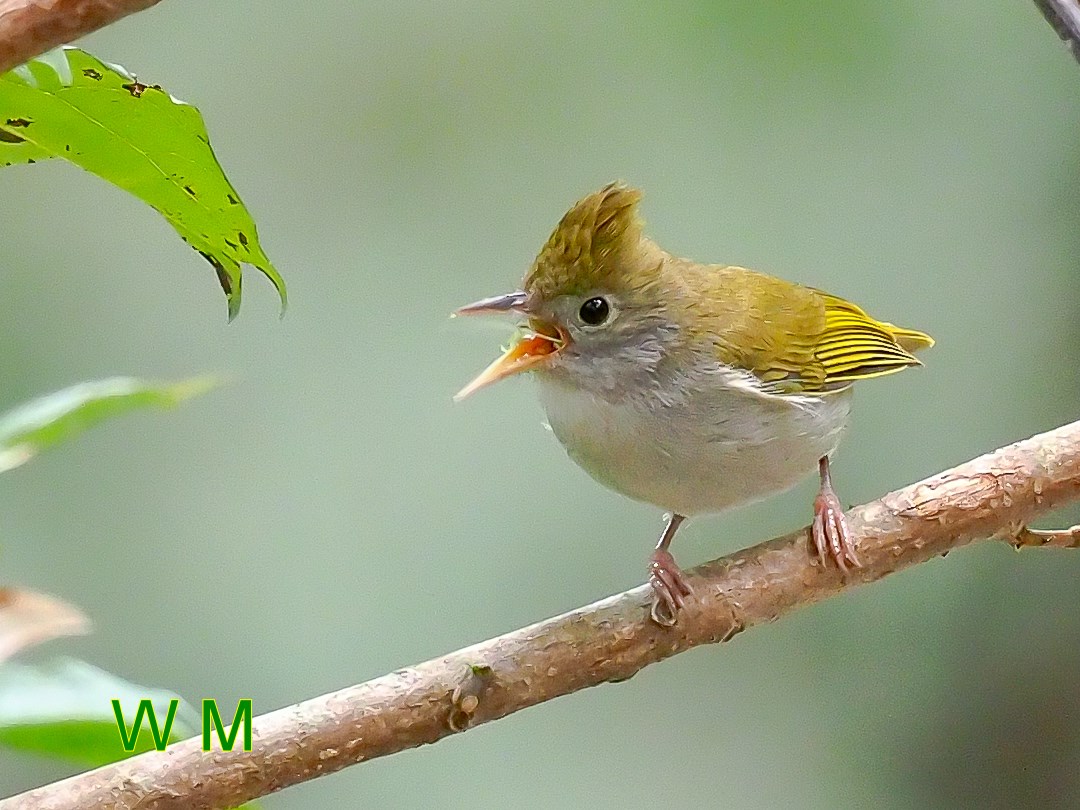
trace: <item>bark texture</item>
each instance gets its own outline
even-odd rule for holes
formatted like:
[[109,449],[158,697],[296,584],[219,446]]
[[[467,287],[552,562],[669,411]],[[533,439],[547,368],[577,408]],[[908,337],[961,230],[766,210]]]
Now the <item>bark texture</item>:
[[[1080,497],[1080,421],[1002,449],[852,510],[849,516],[864,567],[846,577],[817,563],[810,555],[807,528],[698,567],[691,572],[695,595],[674,628],[660,628],[649,620],[650,593],[643,586],[580,609],[418,665],[255,718],[252,751],[203,752],[196,738],[0,801],[0,810],[73,810],[86,807],[154,810],[227,808],[355,763],[411,748],[585,687],[627,679],[645,666],[701,644],[725,641],[751,626],[777,619],[786,613],[983,538],[996,537],[1020,546],[1080,546],[1080,527],[1059,531],[1030,531],[1026,523],[1046,511]],[[0,72],[158,2],[154,0],[0,0]],[[1075,0],[1034,0],[1037,5],[1080,60],[1080,4]]]
[[156,4],[160,0],[0,0],[0,74],[52,48],[68,43],[128,15]]
[[995,451],[848,512],[863,567],[846,576],[815,561],[807,528],[691,569],[693,596],[675,628],[661,628],[649,620],[650,592],[645,585],[568,613],[388,675],[255,718],[252,751],[201,751],[199,739],[189,740],[0,801],[0,810],[74,810],[87,807],[153,810],[226,808],[356,763],[408,749],[583,688],[629,678],[644,667],[698,645],[725,641],[753,626],[778,619],[788,612],[946,553],[979,538],[997,538],[1018,546],[1080,546],[1080,527],[1059,531],[1029,530],[1026,524],[1041,514],[1080,497],[1080,421]]
[[1065,42],[1076,59],[1080,63],[1080,0],[1034,0],[1035,4],[1060,37]]

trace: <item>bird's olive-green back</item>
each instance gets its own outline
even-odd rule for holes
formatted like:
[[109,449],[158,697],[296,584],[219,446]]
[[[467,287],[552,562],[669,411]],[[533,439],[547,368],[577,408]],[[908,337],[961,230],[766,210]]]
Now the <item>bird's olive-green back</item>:
[[640,191],[614,182],[583,199],[567,212],[541,251],[525,281],[525,289],[542,300],[607,291],[643,307],[662,312],[679,326],[688,347],[711,344],[718,362],[751,372],[771,391],[778,393],[822,393],[844,388],[858,380],[888,374],[919,363],[911,352],[934,345],[929,335],[876,320],[855,305],[838,297],[742,267],[700,264],[670,255],[644,236],[636,208],[641,196]]
[[858,380],[885,375],[919,363],[912,351],[933,345],[930,336],[873,319],[859,307],[839,297],[740,267],[701,265],[673,258],[663,270],[683,289],[674,298],[680,324],[698,340],[712,340],[717,358],[727,365],[753,372],[769,389],[781,393],[817,393],[841,389]]

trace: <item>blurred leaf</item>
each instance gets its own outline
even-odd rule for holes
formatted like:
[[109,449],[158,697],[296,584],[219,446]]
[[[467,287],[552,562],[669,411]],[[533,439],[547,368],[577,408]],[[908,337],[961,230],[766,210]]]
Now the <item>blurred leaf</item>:
[[167,219],[188,243],[214,267],[227,298],[230,320],[239,312],[243,262],[261,270],[277,288],[284,309],[286,298],[285,284],[259,244],[255,223],[225,175],[210,146],[202,116],[196,108],[174,98],[157,86],[145,86],[120,66],[106,64],[80,49],[64,46],[0,76],[0,167],[59,156],[117,185],[148,203]]
[[87,634],[91,627],[89,619],[77,608],[54,597],[29,590],[15,587],[0,588],[0,663],[27,647],[61,636]]
[[24,404],[0,417],[0,473],[18,466],[41,451],[73,437],[104,420],[134,410],[152,407],[163,408],[173,407],[213,386],[213,382],[202,377],[169,385],[152,385],[136,379],[122,377],[82,383]]
[[[151,749],[154,743],[145,722],[134,751],[128,753],[123,748],[111,700],[120,699],[128,724],[132,721],[140,701],[150,699],[159,718],[167,716],[170,702],[179,696],[167,691],[135,685],[82,661],[64,658],[40,665],[31,665],[10,661],[0,664],[0,744],[16,749],[57,757],[90,766],[98,766]],[[193,736],[200,726],[200,717],[194,708],[181,700],[170,736],[170,742]]]
[[[43,665],[28,665],[9,661],[0,665],[0,744],[10,748],[66,760],[90,767],[97,767],[150,750],[154,744],[148,723],[144,721],[133,751],[124,750],[112,703],[113,698],[120,701],[125,721],[131,727],[140,701],[149,699],[159,720],[163,721],[173,700],[179,701],[169,739],[171,743],[194,736],[201,727],[201,718],[197,710],[170,691],[138,686],[78,659],[60,658]],[[248,802],[240,810],[258,810],[259,802]]]

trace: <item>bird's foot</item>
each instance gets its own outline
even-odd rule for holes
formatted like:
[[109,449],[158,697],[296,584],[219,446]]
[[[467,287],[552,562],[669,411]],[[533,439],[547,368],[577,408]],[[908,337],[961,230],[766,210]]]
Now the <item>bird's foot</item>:
[[670,627],[676,624],[679,610],[683,607],[686,597],[692,594],[686,576],[666,549],[656,549],[651,556],[649,566],[649,582],[654,592],[654,599],[650,614],[653,621],[664,627]]
[[812,535],[817,555],[824,565],[831,558],[840,570],[846,573],[849,567],[862,567],[855,553],[855,544],[847,523],[840,500],[830,485],[824,484],[814,502],[814,518],[812,526]]

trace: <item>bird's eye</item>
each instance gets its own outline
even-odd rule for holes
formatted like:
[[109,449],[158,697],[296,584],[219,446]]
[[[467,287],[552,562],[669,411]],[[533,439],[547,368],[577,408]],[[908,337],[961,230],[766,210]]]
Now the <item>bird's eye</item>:
[[581,306],[579,313],[581,319],[586,325],[597,326],[603,324],[609,316],[610,310],[608,302],[603,297],[594,297],[585,301]]

